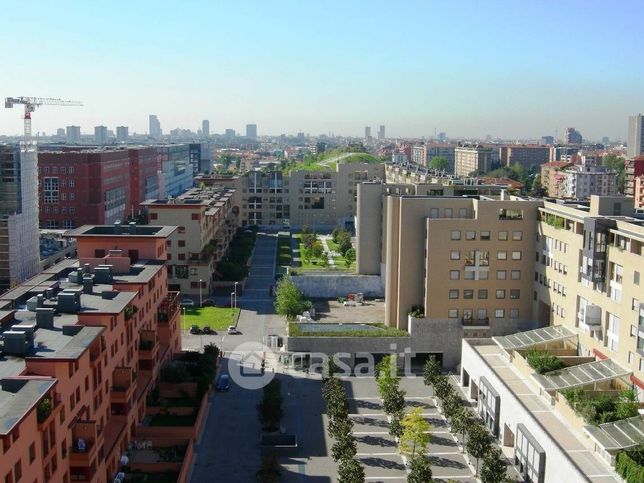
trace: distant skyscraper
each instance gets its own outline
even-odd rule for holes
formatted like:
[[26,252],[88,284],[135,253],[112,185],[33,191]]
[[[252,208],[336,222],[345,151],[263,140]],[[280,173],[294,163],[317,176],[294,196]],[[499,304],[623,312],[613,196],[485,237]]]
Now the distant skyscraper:
[[384,140],[385,138],[385,127],[384,125],[380,125],[379,127],[378,136],[378,140]]
[[80,130],[80,126],[67,126],[66,129],[66,134],[67,142],[72,143],[80,143],[81,137]]
[[94,140],[96,144],[102,145],[107,144],[108,136],[108,131],[106,126],[96,126],[94,129]]
[[117,144],[118,143],[127,143],[129,136],[129,130],[127,126],[117,126],[116,131]]
[[59,137],[64,138],[66,136],[65,129],[63,128],[59,128],[58,127],[56,136]]
[[210,135],[210,127],[209,120],[203,120],[202,123],[202,136],[205,137],[209,137]]
[[555,141],[554,136],[546,135],[547,136],[542,136],[541,140],[541,144],[544,145],[553,145]]
[[445,142],[445,141],[447,138],[446,133],[444,132],[439,132],[437,136],[437,140],[440,142]]
[[230,138],[234,138],[236,134],[234,129],[226,129],[225,132],[225,137]]
[[606,145],[610,143],[610,138],[607,136],[603,136],[602,139],[602,144]]
[[[0,289],[6,289],[37,274],[39,270],[38,185],[37,156],[35,144],[22,144],[21,147],[15,146],[0,145],[0,161],[2,165],[2,183],[0,183],[0,251],[3,255],[0,259]],[[55,201],[50,197],[45,196],[44,203],[58,203],[58,177],[46,178],[52,190],[48,193],[55,197]]]
[[364,137],[366,141],[369,141],[371,138],[371,127],[369,126],[365,126],[364,133]]
[[581,133],[578,131],[573,127],[570,127],[566,129],[566,131],[564,141],[567,144],[582,144],[583,139]]
[[149,115],[149,137],[156,139],[161,138],[162,134],[160,123],[156,115]]
[[253,139],[257,138],[257,125],[255,124],[247,124],[246,127],[246,137],[250,139]]
[[644,154],[644,116],[640,114],[633,116],[629,116],[628,140],[627,153],[628,158],[632,158]]

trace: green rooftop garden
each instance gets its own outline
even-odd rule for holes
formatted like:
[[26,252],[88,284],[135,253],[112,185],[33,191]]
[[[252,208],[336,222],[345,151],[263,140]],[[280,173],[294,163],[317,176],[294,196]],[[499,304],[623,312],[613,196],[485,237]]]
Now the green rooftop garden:
[[561,359],[548,353],[548,352],[535,349],[532,349],[526,352],[525,357],[529,365],[539,374],[544,374],[556,370],[561,369],[566,366]]
[[588,424],[597,425],[629,418],[638,415],[639,404],[634,391],[630,389],[620,391],[617,395],[614,391],[607,392],[585,391],[581,388],[564,390],[561,392],[575,412],[585,420]]

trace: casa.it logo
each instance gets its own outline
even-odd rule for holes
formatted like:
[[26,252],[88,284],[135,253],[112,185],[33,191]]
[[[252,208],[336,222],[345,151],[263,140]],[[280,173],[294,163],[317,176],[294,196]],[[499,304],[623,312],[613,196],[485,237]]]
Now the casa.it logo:
[[275,374],[274,370],[277,360],[275,355],[271,349],[262,343],[253,341],[243,343],[233,349],[228,355],[228,373],[235,384],[243,388],[252,390],[261,388],[265,386],[274,378]]

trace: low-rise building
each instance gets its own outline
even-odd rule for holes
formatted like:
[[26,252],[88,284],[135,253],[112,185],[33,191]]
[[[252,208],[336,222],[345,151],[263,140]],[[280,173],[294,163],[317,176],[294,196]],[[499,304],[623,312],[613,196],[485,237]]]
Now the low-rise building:
[[640,156],[630,159],[626,159],[624,163],[624,196],[635,196],[634,187],[635,189],[636,178],[644,175],[644,156]]
[[500,163],[504,166],[511,166],[515,164],[518,164],[524,167],[539,166],[549,161],[550,153],[550,147],[541,145],[507,145],[499,148]]

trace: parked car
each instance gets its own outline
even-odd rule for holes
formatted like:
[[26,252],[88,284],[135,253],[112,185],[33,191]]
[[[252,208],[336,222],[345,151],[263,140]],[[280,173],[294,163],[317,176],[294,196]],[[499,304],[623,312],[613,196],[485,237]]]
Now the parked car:
[[202,332],[198,325],[192,325],[190,329],[190,333],[196,335],[201,334]]
[[193,307],[196,305],[194,301],[194,300],[187,298],[182,298],[180,302],[180,306],[183,307]]
[[241,334],[241,332],[234,326],[229,326],[227,332],[231,335]]
[[207,298],[202,301],[202,306],[205,307],[214,307],[215,305],[215,303],[213,299]]
[[229,375],[225,374],[222,374],[219,378],[219,379],[216,385],[216,390],[219,391],[227,391],[230,387],[230,379]]
[[212,330],[209,326],[204,326],[203,329],[203,333],[206,334],[216,334],[216,332]]

